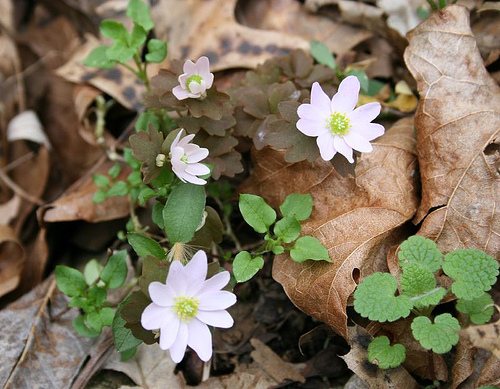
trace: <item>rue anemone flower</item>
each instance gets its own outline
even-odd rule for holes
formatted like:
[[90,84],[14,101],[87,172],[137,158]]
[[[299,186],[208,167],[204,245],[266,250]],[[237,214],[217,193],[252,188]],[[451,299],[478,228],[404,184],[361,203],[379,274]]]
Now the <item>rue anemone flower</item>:
[[225,271],[219,273],[206,280],[208,267],[206,254],[200,249],[184,267],[180,261],[173,261],[168,272],[166,283],[152,282],[148,289],[152,303],[147,306],[141,315],[141,325],[148,330],[159,330],[159,347],[164,350],[169,350],[172,360],[177,363],[183,359],[187,346],[191,347],[204,362],[208,361],[212,355],[212,336],[208,326],[223,328],[230,328],[234,323],[233,319],[226,309],[236,303],[236,297],[232,292],[220,290],[227,285],[230,279],[229,273]]
[[299,119],[296,125],[297,129],[307,136],[317,137],[316,141],[319,148],[321,157],[326,161],[331,160],[337,152],[343,155],[350,163],[354,163],[353,154],[353,149],[362,152],[369,152],[373,149],[370,141],[384,134],[385,129],[382,125],[370,122],[379,115],[381,108],[380,102],[373,102],[355,108],[359,98],[360,82],[355,76],[348,76],[340,84],[337,92],[331,100],[323,90],[318,82],[313,83],[311,93],[311,100],[309,104],[301,104],[297,111]]
[[[200,147],[194,143],[190,143],[195,136],[194,134],[188,135],[181,138],[184,131],[185,130],[181,129],[172,143],[170,149],[170,158],[173,171],[181,181],[203,186],[207,181],[198,177],[209,174],[210,170],[207,166],[199,162],[207,157],[209,153],[208,149]],[[157,166],[160,161],[157,160]]]
[[206,96],[206,90],[210,89],[213,83],[214,76],[210,71],[210,66],[208,58],[202,55],[195,63],[190,60],[188,60],[184,63],[183,68],[184,73],[178,77],[179,85],[173,88],[172,92],[178,100],[183,100],[189,98],[204,99]]

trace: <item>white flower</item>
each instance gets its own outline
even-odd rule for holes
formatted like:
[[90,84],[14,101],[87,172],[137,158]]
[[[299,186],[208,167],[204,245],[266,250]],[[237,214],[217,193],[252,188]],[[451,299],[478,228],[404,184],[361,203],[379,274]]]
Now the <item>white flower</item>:
[[184,73],[178,77],[179,85],[173,88],[172,92],[177,99],[181,100],[189,98],[195,98],[202,99],[206,97],[206,90],[210,89],[213,83],[214,76],[210,71],[210,67],[208,57],[202,56],[194,63],[190,60],[188,60],[184,63],[183,68]]
[[360,86],[359,80],[354,76],[348,76],[340,83],[338,91],[331,100],[322,89],[317,81],[312,86],[310,104],[303,104],[298,107],[297,113],[300,118],[296,125],[299,131],[308,136],[315,137],[322,157],[325,161],[331,160],[337,152],[341,153],[349,162],[353,163],[353,149],[362,152],[369,152],[373,149],[369,141],[383,135],[385,130],[381,124],[371,123],[379,114],[382,106],[377,102],[369,103],[354,109],[358,101]]
[[171,359],[178,364],[183,359],[187,345],[191,347],[203,361],[208,361],[212,355],[212,337],[208,326],[223,328],[228,328],[232,326],[234,321],[226,309],[236,303],[236,297],[233,293],[221,290],[229,281],[230,277],[229,272],[223,271],[206,280],[208,266],[205,252],[199,250],[187,265],[183,266],[180,261],[172,261],[165,284],[158,282],[152,282],[148,289],[152,303],[146,307],[141,316],[141,325],[148,330],[160,330],[159,344],[161,349],[170,351]]
[[210,173],[210,169],[205,165],[199,162],[207,157],[209,153],[208,149],[199,147],[199,146],[189,142],[194,138],[195,134],[188,135],[180,139],[184,130],[181,129],[172,143],[170,149],[170,157],[173,171],[181,181],[192,183],[198,185],[203,185],[207,183],[207,181],[196,176],[202,176]]

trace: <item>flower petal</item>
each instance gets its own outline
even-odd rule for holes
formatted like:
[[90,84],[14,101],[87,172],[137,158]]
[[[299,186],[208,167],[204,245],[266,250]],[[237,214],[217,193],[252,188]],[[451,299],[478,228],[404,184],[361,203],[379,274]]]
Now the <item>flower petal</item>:
[[202,294],[211,291],[219,291],[228,284],[230,279],[230,275],[228,271],[224,271],[219,273],[204,281],[204,282],[198,293],[198,294]]
[[187,135],[178,141],[177,147],[181,147],[183,148],[187,146],[189,142],[193,141],[192,140],[195,136],[194,134],[191,134]]
[[210,291],[205,293],[196,295],[199,301],[199,309],[205,311],[223,310],[228,308],[236,303],[236,295],[228,291]]
[[212,311],[206,311],[198,310],[196,317],[197,318],[204,323],[211,326],[221,328],[230,328],[234,324],[234,320],[228,312],[224,310]]
[[333,158],[337,151],[334,146],[334,137],[329,131],[320,135],[316,140],[316,142],[319,148],[322,159],[326,161],[330,161]]
[[317,107],[321,112],[325,112],[331,114],[331,109],[330,111],[331,103],[330,99],[328,96],[323,90],[318,82],[314,82],[312,86],[311,93],[311,105]]
[[183,173],[182,178],[178,174],[178,176],[181,180],[184,179],[184,182],[188,182],[197,185],[204,185],[208,182],[206,180],[202,179],[199,178],[193,175],[187,173]]
[[316,121],[324,123],[331,114],[330,109],[323,111],[318,107],[306,103],[300,105],[297,109],[298,116],[302,119],[306,119],[312,121]]
[[204,81],[202,79],[200,83],[193,81],[189,84],[189,88],[192,94],[201,95],[206,89],[206,85]]
[[386,129],[381,125],[376,123],[352,123],[351,131],[358,134],[362,136],[369,141],[370,141],[383,135]]
[[177,335],[173,343],[169,349],[172,360],[176,363],[181,362],[184,356],[186,350],[188,339],[188,327],[186,323],[180,320],[180,323]]
[[181,87],[180,84],[172,89],[172,92],[177,99],[179,100],[183,100],[189,98],[190,96],[189,92]]
[[184,271],[188,278],[188,282],[197,286],[201,284],[205,281],[207,274],[208,268],[207,257],[205,252],[199,249],[194,255],[190,261],[184,266]]
[[362,152],[370,152],[374,149],[370,143],[367,139],[360,135],[356,133],[351,131],[351,132],[343,137],[348,146],[355,150]]
[[144,310],[141,315],[141,326],[147,330],[153,330],[160,329],[165,323],[170,321],[173,312],[171,307],[162,307],[154,303],[150,303]]
[[346,157],[347,160],[351,163],[355,162],[354,161],[352,154],[352,148],[348,146],[344,139],[342,137],[338,136],[334,136],[334,146],[337,151]]
[[360,84],[358,79],[354,76],[348,76],[340,83],[338,91],[332,98],[331,107],[332,112],[349,113],[354,109],[358,101],[359,96]]
[[180,139],[184,131],[184,129],[180,129],[180,130],[177,134],[170,147],[170,149],[171,151],[177,147]]
[[166,350],[170,348],[176,339],[178,335],[179,328],[181,321],[179,317],[173,312],[174,319],[170,320],[160,328],[160,340],[159,345],[162,350]]
[[198,68],[195,63],[190,60],[186,60],[183,66],[183,72],[187,74],[188,77],[197,74]]
[[173,306],[173,299],[175,295],[174,292],[169,285],[164,284],[160,282],[151,282],[148,287],[148,291],[151,299],[154,303],[160,306],[166,307]]
[[304,134],[308,136],[318,136],[328,131],[328,129],[325,124],[325,121],[312,121],[308,119],[299,119],[296,125],[297,129]]
[[363,105],[355,109],[355,110],[348,114],[348,118],[353,122],[370,122],[376,118],[380,114],[381,108],[381,104],[377,102],[372,102]]
[[191,163],[195,163],[200,161],[206,158],[209,154],[209,150],[205,148],[202,148],[197,145],[193,144],[190,144],[185,147],[185,152],[188,158],[188,162]]
[[212,336],[209,329],[207,325],[195,318],[194,318],[189,321],[188,326],[188,346],[192,348],[198,355],[202,361],[207,362],[212,356]]
[[187,173],[198,176],[203,175],[210,173],[210,167],[209,169],[206,165],[199,163],[195,163],[193,164],[188,164],[186,171]]
[[186,84],[189,77],[187,74],[181,74],[178,78],[178,80],[182,89],[187,89],[187,85]]
[[176,296],[185,294],[187,287],[187,280],[184,269],[183,265],[178,261],[173,261],[169,269],[166,282],[167,285],[172,288]]

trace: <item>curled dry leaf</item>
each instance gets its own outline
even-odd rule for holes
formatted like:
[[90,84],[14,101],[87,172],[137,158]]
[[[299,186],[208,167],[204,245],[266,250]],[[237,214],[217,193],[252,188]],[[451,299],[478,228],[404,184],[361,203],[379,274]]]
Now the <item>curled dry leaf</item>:
[[11,228],[5,225],[0,225],[0,297],[15,289],[19,285],[24,262],[24,251],[20,242]]
[[410,44],[405,53],[405,61],[416,80],[421,99],[415,119],[417,134],[417,147],[422,183],[422,201],[414,221],[423,223],[419,234],[434,239],[444,253],[461,248],[478,248],[500,260],[500,113],[500,88],[485,69],[473,35],[470,29],[467,8],[455,5],[434,13],[424,22],[408,34]]
[[347,301],[359,281],[359,274],[363,277],[377,271],[386,270],[385,257],[389,246],[403,239],[399,227],[413,216],[418,203],[417,193],[415,144],[412,118],[400,120],[382,137],[375,142],[373,152],[362,155],[358,162],[356,177],[343,178],[335,172],[331,164],[320,159],[312,163],[302,162],[291,164],[285,162],[282,153],[267,149],[255,153],[255,173],[240,189],[241,193],[253,193],[261,195],[275,208],[291,193],[311,193],[314,201],[314,209],[310,219],[303,226],[303,233],[317,238],[327,247],[332,263],[309,261],[301,264],[294,262],[286,255],[276,256],[273,267],[273,277],[282,284],[291,301],[304,312],[332,326],[337,333],[347,338],[347,318],[346,311]]
[[477,349],[473,347],[471,343],[465,339],[461,338],[457,346],[456,351],[455,360],[452,369],[452,384],[451,388],[454,389],[456,388],[463,382],[473,373],[474,369],[474,357],[476,354]]

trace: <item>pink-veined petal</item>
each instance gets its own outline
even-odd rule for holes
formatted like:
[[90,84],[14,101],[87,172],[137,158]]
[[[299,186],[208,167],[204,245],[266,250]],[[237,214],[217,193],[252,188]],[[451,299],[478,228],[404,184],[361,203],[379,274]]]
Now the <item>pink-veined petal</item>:
[[175,312],[172,311],[174,318],[170,320],[160,328],[160,340],[159,345],[162,350],[166,350],[170,348],[178,336],[178,332],[181,321]]
[[349,113],[354,109],[358,101],[359,96],[360,84],[358,79],[354,76],[348,76],[340,83],[338,91],[333,97],[331,104],[331,108],[332,112]]
[[372,102],[363,105],[357,108],[346,116],[353,122],[370,122],[376,118],[380,114],[381,108],[381,104],[377,102]]
[[198,68],[195,63],[190,60],[186,60],[183,66],[183,72],[187,74],[188,77],[197,74]]
[[197,297],[199,301],[199,309],[205,311],[223,310],[228,308],[236,303],[236,295],[228,291],[211,291],[201,294],[198,293]]
[[362,152],[370,152],[374,149],[370,143],[367,139],[360,135],[355,132],[351,131],[351,132],[343,137],[348,146],[355,150]]
[[352,148],[348,146],[344,139],[339,136],[334,136],[334,146],[337,151],[338,152],[342,154],[350,163],[354,163]]
[[330,99],[326,93],[323,90],[318,82],[314,82],[312,86],[311,93],[311,105],[317,107],[321,112],[331,114],[330,106]]
[[148,291],[151,299],[155,304],[166,307],[173,305],[173,299],[175,295],[174,292],[169,285],[164,284],[160,282],[151,282],[148,287]]
[[205,252],[199,249],[194,255],[190,261],[184,266],[184,273],[188,279],[188,283],[196,285],[202,284],[205,280],[207,275],[208,268],[207,257]]
[[150,303],[144,310],[141,315],[141,326],[147,330],[155,330],[161,328],[165,323],[169,322],[172,318],[172,307],[162,307],[154,303]]
[[187,347],[188,337],[188,327],[186,323],[181,320],[178,331],[177,336],[169,349],[172,360],[176,363],[181,362],[184,356]]
[[362,136],[369,141],[377,138],[383,135],[386,129],[381,125],[377,123],[352,123],[351,131],[358,134]]
[[207,325],[195,318],[194,318],[189,321],[188,326],[188,346],[192,348],[197,354],[202,361],[207,362],[211,358],[212,354],[212,336],[209,329]]
[[326,125],[326,121],[313,121],[306,119],[299,119],[296,125],[297,129],[304,134],[311,137],[318,136],[324,133],[329,131]]
[[217,274],[206,280],[205,280],[198,293],[199,294],[205,293],[211,291],[219,291],[228,284],[230,279],[230,275],[228,271],[224,271]]
[[182,100],[186,99],[190,97],[190,93],[179,85],[172,89],[172,92],[174,95],[178,100]]
[[196,317],[205,324],[220,328],[230,328],[234,324],[234,320],[228,312],[224,310],[214,311],[206,311],[198,310]]
[[326,161],[330,161],[333,158],[337,151],[334,146],[334,136],[329,132],[325,132],[319,136],[316,140],[316,142],[319,148],[322,159]]
[[185,294],[187,287],[187,283],[188,281],[184,273],[184,269],[182,264],[178,261],[173,261],[169,269],[166,282],[167,285],[172,288],[176,296]]

